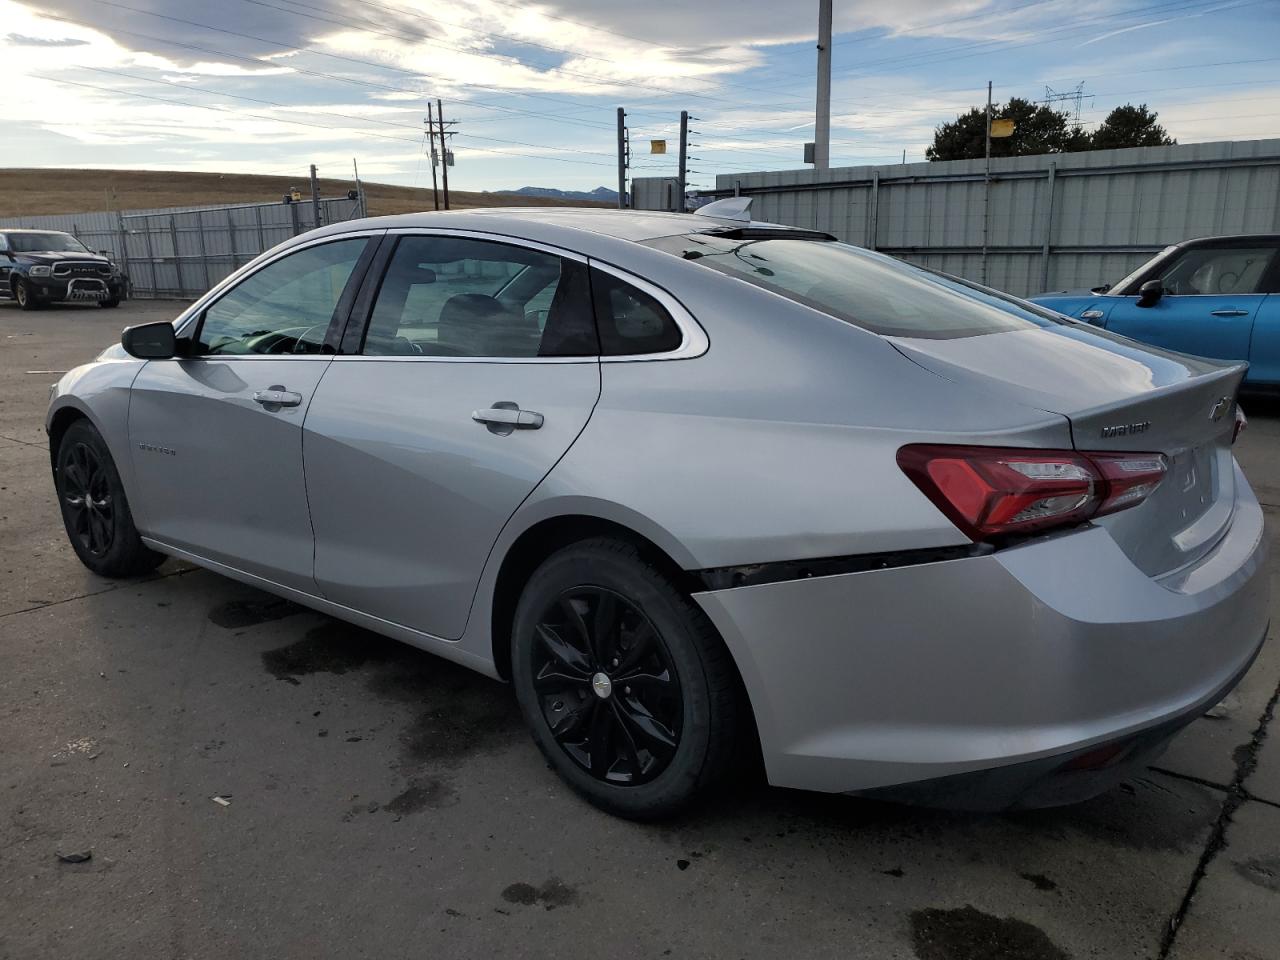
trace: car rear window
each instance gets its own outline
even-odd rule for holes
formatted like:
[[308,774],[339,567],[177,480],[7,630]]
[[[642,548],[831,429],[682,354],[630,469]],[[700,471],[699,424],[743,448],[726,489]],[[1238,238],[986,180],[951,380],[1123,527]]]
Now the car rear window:
[[710,234],[693,234],[648,240],[649,245],[748,282],[875,333],[895,337],[937,339],[959,338],[1052,325],[1065,321],[1056,314],[992,290],[840,242],[791,238],[748,238]]

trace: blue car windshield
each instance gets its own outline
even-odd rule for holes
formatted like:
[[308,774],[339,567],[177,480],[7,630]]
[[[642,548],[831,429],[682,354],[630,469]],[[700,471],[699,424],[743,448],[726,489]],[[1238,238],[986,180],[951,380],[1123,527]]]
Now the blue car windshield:
[[840,242],[789,237],[773,239],[759,236],[764,231],[732,232],[725,234],[689,234],[646,241],[649,245],[745,281],[877,334],[907,338],[948,339],[1056,325],[1068,321],[1059,315],[988,288]]

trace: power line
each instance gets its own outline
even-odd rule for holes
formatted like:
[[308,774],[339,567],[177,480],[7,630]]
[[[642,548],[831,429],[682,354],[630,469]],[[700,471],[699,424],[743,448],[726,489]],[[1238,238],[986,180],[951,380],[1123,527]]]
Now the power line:
[[[215,105],[197,103],[173,98],[158,97],[133,91],[128,91],[30,73],[32,77],[55,83],[80,87],[107,93],[145,99],[182,106],[211,110],[276,123],[288,124],[324,130],[332,132],[333,128],[327,125],[249,113]],[[507,156],[563,162],[607,166],[612,166],[601,161],[575,159],[536,154],[527,154],[490,148],[467,146],[465,150]],[[418,145],[418,138],[400,137],[368,131],[356,131],[362,136],[408,143]]]

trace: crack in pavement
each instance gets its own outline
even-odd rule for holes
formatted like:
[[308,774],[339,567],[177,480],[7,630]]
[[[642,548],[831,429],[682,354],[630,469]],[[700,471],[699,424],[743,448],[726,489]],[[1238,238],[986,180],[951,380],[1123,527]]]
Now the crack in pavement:
[[1280,686],[1278,686],[1268,701],[1248,742],[1237,749],[1235,772],[1220,811],[1183,898],[1164,932],[1158,956],[1159,960],[1168,960],[1179,930],[1190,908],[1195,894],[1211,863],[1226,844],[1226,830],[1239,807],[1252,798],[1242,785],[1255,769],[1261,745],[1267,734],[1267,728],[1273,718],[1277,702],[1280,698]]
[[127,585],[149,583],[194,572],[199,568],[175,570],[169,573],[130,580],[112,584],[100,590],[92,591],[61,599],[40,603],[29,607],[0,614],[0,620],[26,613],[43,610],[77,600],[100,595],[117,590]]
[[0,440],[4,440],[15,443],[44,449],[45,444],[27,441],[5,435],[0,435]]
[[1219,791],[1225,791],[1230,790],[1230,784],[1222,784],[1212,780],[1156,766],[1149,766],[1147,770],[1166,776],[1190,782]]

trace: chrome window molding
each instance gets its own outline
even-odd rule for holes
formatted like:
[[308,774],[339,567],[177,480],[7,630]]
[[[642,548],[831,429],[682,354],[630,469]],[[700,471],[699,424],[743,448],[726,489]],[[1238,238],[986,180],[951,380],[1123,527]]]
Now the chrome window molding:
[[386,229],[387,236],[438,236],[482,240],[530,249],[573,260],[582,263],[588,263],[587,257],[575,251],[507,234],[469,229],[438,227],[429,228],[415,227],[403,227]]
[[658,353],[616,356],[546,357],[483,357],[398,356],[342,354],[331,358],[336,361],[351,362],[476,363],[534,364],[600,363],[686,359],[701,356],[709,347],[709,340],[705,332],[678,300],[658,286],[622,269],[571,250],[507,234],[466,229],[405,227],[387,229],[387,236],[447,236],[483,240],[531,249],[566,258],[603,271],[633,285],[652,296],[667,310],[681,331],[682,342],[675,350]]
[[[375,238],[387,233],[386,228],[367,229],[331,234],[303,242],[275,248],[260,255],[225,278],[199,298],[174,321],[175,335],[181,337],[187,333],[187,327],[198,320],[200,314],[233,287],[265,267],[286,256],[298,251],[321,244],[364,237]],[[276,360],[284,356],[307,356],[303,355],[284,354],[275,356]]]

